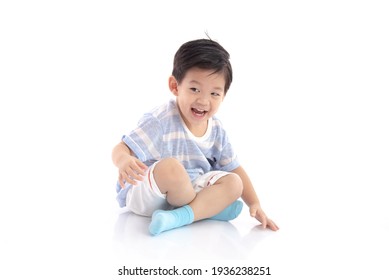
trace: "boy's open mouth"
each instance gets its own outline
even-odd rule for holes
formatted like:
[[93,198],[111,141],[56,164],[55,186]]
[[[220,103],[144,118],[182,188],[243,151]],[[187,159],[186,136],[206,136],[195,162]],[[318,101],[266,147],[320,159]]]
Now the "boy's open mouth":
[[191,109],[193,113],[197,116],[201,117],[205,115],[208,111],[203,110],[194,108]]

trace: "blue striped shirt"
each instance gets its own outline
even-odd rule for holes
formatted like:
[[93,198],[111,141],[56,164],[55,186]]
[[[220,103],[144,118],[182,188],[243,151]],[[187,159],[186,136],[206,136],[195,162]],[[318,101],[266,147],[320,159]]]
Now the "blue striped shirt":
[[[239,167],[239,163],[221,123],[216,117],[212,117],[208,122],[208,127],[206,133],[201,137],[196,137],[189,131],[181,117],[175,100],[172,100],[167,103],[154,109],[150,112],[145,114],[140,120],[137,127],[127,135],[122,136],[123,142],[131,149],[138,158],[148,166],[161,159],[170,157],[175,158],[181,162],[188,173],[191,180],[210,171],[216,170],[231,171]],[[122,190],[117,186],[119,204],[124,207],[126,195],[128,191],[128,187]]]

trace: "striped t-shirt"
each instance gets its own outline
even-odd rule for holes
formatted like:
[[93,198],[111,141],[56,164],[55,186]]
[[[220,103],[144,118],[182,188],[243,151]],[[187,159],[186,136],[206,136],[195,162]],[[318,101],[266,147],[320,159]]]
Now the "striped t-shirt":
[[[175,100],[172,100],[167,103],[154,109],[150,112],[145,114],[140,120],[137,127],[127,135],[122,136],[123,142],[133,151],[137,158],[149,166],[155,162],[164,158],[174,158],[180,161],[188,173],[191,180],[193,180],[199,176],[213,170],[232,171],[238,167],[239,163],[221,123],[217,118],[213,117],[208,121],[208,127],[206,133],[201,137],[197,137],[192,134],[187,127],[181,117]],[[126,195],[130,186],[123,189],[117,186],[119,204],[124,208]]]

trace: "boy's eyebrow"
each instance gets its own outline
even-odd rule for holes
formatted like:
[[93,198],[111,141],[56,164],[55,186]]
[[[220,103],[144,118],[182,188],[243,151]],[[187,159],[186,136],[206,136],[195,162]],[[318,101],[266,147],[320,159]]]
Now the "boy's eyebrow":
[[194,83],[200,85],[201,85],[201,83],[195,80],[192,80],[188,82],[190,83]]
[[[189,83],[193,83],[201,86],[202,84],[199,82],[195,80],[191,80],[190,82],[189,80]],[[223,91],[224,89],[221,87],[215,87],[212,89],[217,90]]]

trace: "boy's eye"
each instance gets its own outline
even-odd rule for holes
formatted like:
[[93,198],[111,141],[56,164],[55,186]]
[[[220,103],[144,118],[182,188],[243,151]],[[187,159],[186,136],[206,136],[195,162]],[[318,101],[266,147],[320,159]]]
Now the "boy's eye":
[[196,93],[201,92],[196,88],[190,88],[191,91]]
[[212,95],[215,96],[221,96],[219,93],[215,92],[213,92]]

